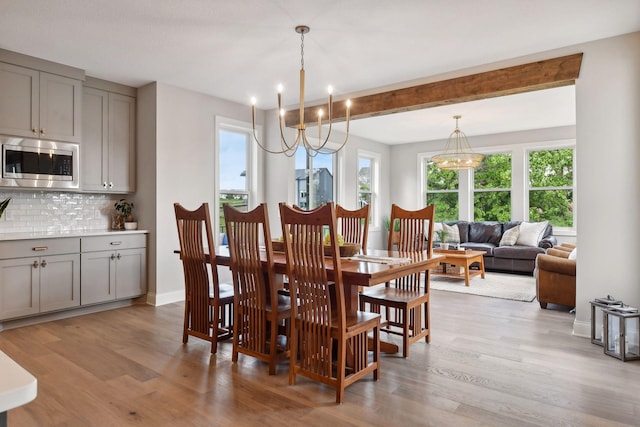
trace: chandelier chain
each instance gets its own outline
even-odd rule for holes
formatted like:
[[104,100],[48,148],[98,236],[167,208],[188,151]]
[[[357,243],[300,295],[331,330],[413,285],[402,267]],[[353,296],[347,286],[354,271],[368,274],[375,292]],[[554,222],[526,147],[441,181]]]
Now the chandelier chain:
[[304,69],[304,31],[302,31],[301,34],[301,68]]

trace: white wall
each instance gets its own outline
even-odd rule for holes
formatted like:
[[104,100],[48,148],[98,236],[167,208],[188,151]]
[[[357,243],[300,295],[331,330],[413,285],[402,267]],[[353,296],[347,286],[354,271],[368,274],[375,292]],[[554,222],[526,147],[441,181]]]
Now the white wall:
[[[149,223],[155,237],[149,249],[149,303],[158,305],[184,299],[184,280],[181,263],[173,251],[179,247],[173,203],[178,202],[188,209],[194,209],[204,202],[209,202],[212,217],[216,215],[214,154],[215,120],[216,115],[251,123],[251,111],[249,107],[161,83],[156,83],[140,89],[138,93],[138,104],[146,111],[139,111],[138,179],[140,204],[153,209],[145,212],[145,225]],[[146,221],[146,217],[154,215],[153,219]]]

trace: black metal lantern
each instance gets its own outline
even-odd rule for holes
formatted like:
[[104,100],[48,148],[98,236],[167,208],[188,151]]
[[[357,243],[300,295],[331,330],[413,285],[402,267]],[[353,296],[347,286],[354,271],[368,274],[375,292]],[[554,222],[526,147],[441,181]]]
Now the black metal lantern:
[[621,306],[619,307],[613,307],[603,310],[604,338],[604,353],[622,360],[623,361],[640,359],[640,312],[635,308],[627,306]]

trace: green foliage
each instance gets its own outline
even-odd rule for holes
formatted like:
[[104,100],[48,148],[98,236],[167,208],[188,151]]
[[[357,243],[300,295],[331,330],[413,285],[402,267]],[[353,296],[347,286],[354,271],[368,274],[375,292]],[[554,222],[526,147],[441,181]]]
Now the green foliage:
[[441,242],[445,242],[446,236],[447,238],[447,234],[446,230],[442,229],[440,229],[433,232],[436,237],[436,241]]
[[449,193],[428,193],[426,199],[426,205],[434,204],[436,207],[434,220],[438,222],[444,222],[458,219],[459,212],[458,205],[458,192],[451,192]]
[[500,188],[505,189],[511,188],[511,154],[502,154],[496,154],[486,155],[480,165],[474,170],[474,183],[475,189],[496,189]]
[[132,211],[135,205],[131,202],[129,202],[124,199],[120,199],[120,200],[115,202],[114,205],[115,210],[121,213],[125,219],[126,220],[133,220]]
[[533,190],[529,192],[529,220],[537,222],[547,220],[554,226],[565,227],[573,227],[573,190]]
[[573,149],[569,148],[552,150],[533,151],[529,153],[529,184],[531,188],[542,187],[572,187],[573,183]]
[[434,162],[428,162],[426,173],[427,179],[427,191],[450,190],[458,190],[458,171],[444,170],[437,167]]
[[8,198],[0,202],[0,219],[8,206],[10,201],[11,201],[11,198]]
[[474,221],[495,221],[506,222],[511,220],[511,196],[510,191],[488,191],[484,192],[474,192]]

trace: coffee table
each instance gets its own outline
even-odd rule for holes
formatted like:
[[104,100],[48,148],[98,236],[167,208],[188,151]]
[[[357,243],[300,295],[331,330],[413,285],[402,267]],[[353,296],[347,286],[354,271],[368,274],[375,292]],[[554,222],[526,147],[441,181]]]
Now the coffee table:
[[[480,274],[483,279],[485,278],[484,258],[483,260],[484,251],[468,250],[452,250],[436,249],[438,248],[432,250],[438,254],[443,255],[445,258],[440,261],[441,265],[431,270],[431,274],[452,277],[464,278],[465,282],[465,286],[469,286],[470,279]],[[463,268],[464,272],[459,274],[446,272],[446,264],[458,266]],[[478,262],[480,266],[479,270],[470,270],[470,265],[476,262]]]

